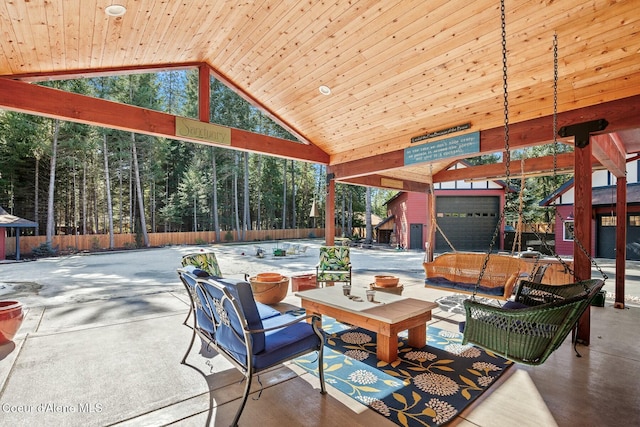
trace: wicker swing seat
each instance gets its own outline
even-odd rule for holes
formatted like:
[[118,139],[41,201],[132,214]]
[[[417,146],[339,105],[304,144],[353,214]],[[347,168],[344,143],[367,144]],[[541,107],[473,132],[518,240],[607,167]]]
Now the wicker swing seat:
[[519,279],[528,277],[530,266],[518,258],[506,255],[490,254],[481,281],[477,284],[478,279],[483,268],[487,254],[483,253],[461,252],[454,252],[440,255],[431,262],[422,263],[425,271],[425,287],[467,294],[474,294],[492,299],[506,300],[510,298]]
[[515,300],[507,302],[501,307],[491,306],[469,299],[464,301],[466,316],[463,344],[471,343],[515,362],[530,365],[539,365],[545,362],[551,353],[559,347],[587,309],[604,284],[604,281],[592,279],[564,285],[548,285],[522,280],[516,291]]

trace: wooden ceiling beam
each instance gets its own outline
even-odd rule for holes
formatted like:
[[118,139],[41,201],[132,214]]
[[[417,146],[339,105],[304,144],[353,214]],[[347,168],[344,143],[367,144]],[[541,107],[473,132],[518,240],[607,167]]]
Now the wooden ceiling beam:
[[[207,68],[210,76],[211,75],[252,105],[260,110],[268,117],[277,123],[305,144],[311,144],[308,138],[301,132],[290,125],[278,115],[269,110],[265,105],[242,89],[234,82],[225,75],[204,62],[191,63],[164,64],[129,67],[120,67],[89,69],[66,70],[64,71],[40,73],[28,73],[6,76],[4,77],[27,82],[41,82],[45,81],[90,78],[137,74],[154,73],[194,69],[198,69],[201,77],[203,76],[203,69]],[[205,82],[201,79],[200,84]]]
[[589,138],[592,145],[592,156],[598,160],[603,165],[617,178],[621,178],[626,177],[626,154],[623,150],[616,134],[605,134],[601,135],[593,135]]
[[[557,117],[558,128],[576,123],[605,118],[609,123],[605,132],[613,132],[621,130],[636,128],[640,126],[640,96],[634,96],[609,102],[559,113]],[[404,166],[404,149],[402,149],[332,165],[337,180],[344,180],[360,176],[379,173]],[[509,143],[510,149],[518,149],[548,143],[553,139],[552,128],[552,116],[548,116],[509,124]],[[480,131],[480,154],[486,154],[505,151],[504,136],[504,126]],[[474,178],[483,178],[482,175]]]
[[[549,175],[553,173],[555,164],[556,173],[572,173],[574,168],[574,157],[573,153],[557,154],[557,159],[554,164],[553,156],[549,156],[534,158],[528,158],[524,160],[524,167],[519,160],[512,159],[510,169],[510,176],[513,178],[520,177],[523,170],[525,175]],[[443,170],[433,175],[433,182],[448,182],[462,180],[487,179],[504,179],[506,175],[505,163],[495,163],[468,167],[451,170]]]
[[371,175],[351,178],[347,180],[342,180],[339,182],[356,185],[379,188],[401,191],[426,193],[429,189],[429,184],[403,179],[390,178],[382,175],[375,174]]
[[[0,108],[15,111],[75,122],[173,139],[213,145],[217,144],[190,137],[176,135],[176,116],[170,114],[59,90],[47,87],[4,78],[0,78]],[[329,163],[329,155],[317,147],[274,137],[254,133],[230,127],[231,140],[230,145],[222,145],[225,147],[315,163],[325,164]]]

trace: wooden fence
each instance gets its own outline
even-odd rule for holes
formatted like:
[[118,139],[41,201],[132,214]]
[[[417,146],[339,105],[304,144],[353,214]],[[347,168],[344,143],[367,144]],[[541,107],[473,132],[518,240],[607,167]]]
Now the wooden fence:
[[[92,235],[57,235],[53,237],[52,246],[61,252],[98,251],[109,248],[109,234],[94,234]],[[150,246],[181,245],[216,243],[215,232],[210,231],[196,232],[149,233],[149,240]],[[309,228],[305,229],[247,230],[244,242],[272,240],[290,240],[314,237],[322,238],[325,234],[325,228]],[[31,254],[34,249],[46,242],[46,236],[20,236],[20,256]],[[114,249],[136,248],[136,234],[114,234]],[[221,231],[219,242],[240,242],[241,232],[233,231]],[[7,237],[5,243],[6,256],[16,256],[16,237]]]

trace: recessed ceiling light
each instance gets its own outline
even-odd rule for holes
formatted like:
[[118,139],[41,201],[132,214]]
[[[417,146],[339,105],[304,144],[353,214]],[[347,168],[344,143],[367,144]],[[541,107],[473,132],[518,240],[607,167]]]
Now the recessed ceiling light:
[[112,4],[114,5],[110,5],[105,8],[105,12],[108,16],[115,17],[119,17],[123,16],[126,12],[126,7],[122,5],[116,4]]
[[324,85],[323,85],[319,87],[319,89],[320,93],[326,96],[330,95],[331,94],[331,90],[328,86]]

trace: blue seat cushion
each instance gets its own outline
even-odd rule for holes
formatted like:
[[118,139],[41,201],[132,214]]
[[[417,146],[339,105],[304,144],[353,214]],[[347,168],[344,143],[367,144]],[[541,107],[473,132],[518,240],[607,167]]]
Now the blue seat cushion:
[[518,309],[529,308],[529,306],[520,302],[510,300],[504,303],[503,308],[508,309]]
[[[474,292],[476,289],[476,283],[454,282],[444,277],[429,277],[425,279],[425,285],[441,288],[445,288],[454,290],[458,290],[468,292]],[[477,293],[485,295],[501,296],[504,295],[504,287],[487,287],[481,285],[477,287]]]
[[279,316],[282,314],[277,310],[265,304],[259,303],[261,302],[255,302],[258,311],[259,317],[264,320],[272,317]]
[[261,370],[282,362],[284,360],[290,359],[294,355],[299,354],[319,348],[320,343],[320,339],[314,332],[311,324],[303,321],[290,326],[273,331],[266,336],[264,351],[254,354],[254,366],[256,370]]

